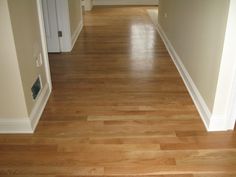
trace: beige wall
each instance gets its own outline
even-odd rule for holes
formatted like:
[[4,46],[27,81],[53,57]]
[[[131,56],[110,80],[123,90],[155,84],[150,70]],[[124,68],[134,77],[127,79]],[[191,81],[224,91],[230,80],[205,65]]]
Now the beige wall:
[[31,88],[39,74],[41,76],[43,85],[45,85],[46,81],[46,76],[44,66],[36,67],[36,57],[41,53],[42,55],[42,46],[40,34],[40,30],[37,9],[37,5],[36,0],[8,0],[10,14],[13,31],[16,48],[17,56],[20,69],[21,77],[28,112],[29,116],[34,106],[35,102],[32,97]]
[[159,13],[159,24],[163,29],[179,56],[206,103],[211,112],[213,108],[220,65],[224,41],[229,4],[229,0],[160,0]]
[[27,112],[25,103],[24,98],[23,89],[21,83],[20,73],[17,60],[14,41],[8,8],[7,0],[0,0],[0,39],[1,39],[0,46],[0,83],[1,81],[0,88],[0,117],[8,119],[11,118],[20,118],[27,117]]
[[68,0],[69,8],[70,25],[71,31],[71,36],[73,40],[74,36],[75,34],[76,36],[76,31],[78,26],[82,20],[81,4],[81,0]]

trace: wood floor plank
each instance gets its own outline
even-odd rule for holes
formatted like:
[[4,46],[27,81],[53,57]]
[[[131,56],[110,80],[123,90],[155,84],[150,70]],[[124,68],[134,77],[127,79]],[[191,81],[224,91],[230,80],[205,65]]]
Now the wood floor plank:
[[50,62],[53,85],[53,91],[36,130],[34,134],[10,135],[0,135],[0,177],[89,177],[94,176],[115,177],[236,177],[236,131],[211,133],[207,132],[185,86],[160,37],[147,14],[147,9],[156,7],[128,6],[108,6],[106,7],[96,7],[90,12],[85,12],[84,27],[71,53],[50,54]]

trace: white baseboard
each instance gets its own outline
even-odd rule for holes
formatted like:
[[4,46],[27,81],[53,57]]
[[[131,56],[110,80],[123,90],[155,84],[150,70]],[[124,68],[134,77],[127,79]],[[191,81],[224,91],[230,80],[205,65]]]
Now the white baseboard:
[[218,115],[212,114],[212,116],[208,127],[208,131],[212,132],[215,131],[225,131],[229,130],[227,126],[227,122],[224,115]]
[[48,82],[44,87],[42,91],[41,92],[40,96],[39,96],[33,109],[30,115],[30,121],[32,129],[32,133],[33,133],[39,121],[45,107],[50,95],[51,91],[49,87]]
[[180,74],[188,90],[201,117],[204,123],[204,124],[208,131],[218,131],[213,128],[208,126],[210,126],[211,113],[203,98],[200,93],[192,79],[176,51],[166,35],[160,24],[157,23],[157,30],[158,30],[161,37],[164,42],[167,49],[170,55]]
[[36,127],[44,109],[48,100],[51,91],[48,84],[46,84],[40,94],[30,116],[30,117],[19,118],[9,119],[0,119],[0,133],[3,134],[25,133],[33,133]]
[[93,0],[93,4],[94,6],[103,5],[158,5],[158,1],[156,0]]
[[72,45],[71,50],[72,50],[74,46],[77,39],[78,39],[79,35],[81,32],[83,28],[83,20],[81,20],[77,27],[72,36],[72,41],[71,39],[72,43],[71,47]]
[[25,117],[23,118],[4,118],[6,119],[1,118],[0,121],[0,132],[1,134],[5,134],[22,133],[32,133],[32,128],[30,123],[29,118]]
[[83,6],[85,11],[91,11],[93,7],[93,0],[86,0],[88,1],[85,0],[83,1],[81,1],[81,6]]

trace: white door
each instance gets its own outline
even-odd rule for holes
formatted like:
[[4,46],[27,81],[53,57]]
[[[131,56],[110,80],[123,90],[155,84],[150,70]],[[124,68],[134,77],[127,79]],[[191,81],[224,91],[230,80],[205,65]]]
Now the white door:
[[47,46],[48,52],[61,52],[60,41],[58,31],[59,33],[57,10],[57,4],[56,0],[42,0],[43,13],[45,26],[46,38],[47,42]]

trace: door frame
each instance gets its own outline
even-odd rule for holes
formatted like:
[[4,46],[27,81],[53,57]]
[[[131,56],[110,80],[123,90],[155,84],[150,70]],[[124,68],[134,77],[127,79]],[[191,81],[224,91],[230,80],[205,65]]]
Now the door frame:
[[70,24],[69,9],[68,0],[56,0],[57,15],[58,21],[58,27],[59,31],[62,31],[63,35],[63,36],[59,38],[61,48],[61,52],[71,52],[72,48],[72,44],[71,33]]
[[[55,0],[56,7],[57,19],[58,31],[62,31],[62,37],[59,37],[60,52],[71,52],[73,45],[72,47],[71,31],[70,26],[69,7],[68,0]],[[39,13],[40,19],[43,19],[43,13],[42,0],[37,0],[38,6],[39,8],[40,6]],[[40,21],[44,24],[41,26],[45,27],[44,20],[42,20]]]
[[[235,47],[236,41],[236,26],[235,22],[236,14],[236,1],[231,0],[230,3],[228,18],[228,21],[226,35],[226,41],[224,42],[228,42],[227,49],[228,57],[230,58],[230,62],[229,67],[229,69],[231,65],[233,65],[231,73],[232,75],[231,86],[230,91],[229,110],[228,109],[229,115],[228,113],[227,127],[232,130],[233,129],[235,128],[236,120],[236,61],[235,63],[236,55]],[[229,79],[227,78],[226,78],[224,79]]]
[[42,0],[37,0],[38,19],[39,19],[40,32],[42,44],[42,46],[43,60],[45,68],[47,82],[49,86],[50,92],[52,91],[52,84],[50,68],[48,54],[46,38],[45,28],[44,23],[43,11],[42,6]]
[[236,92],[235,94],[236,86],[236,68],[235,66],[234,78],[233,76],[234,80],[233,78],[232,90],[231,88],[232,92],[231,103],[230,102],[228,121],[227,125],[228,129],[232,130],[234,129],[236,125],[235,126],[236,122]]
[[236,40],[236,26],[235,22],[236,14],[236,1],[231,0],[229,6],[228,18],[227,20],[225,36],[222,57],[220,67],[216,92],[215,101],[213,109],[213,115],[210,121],[210,130],[233,130],[235,126],[236,116],[236,91],[235,93],[236,87],[236,52],[235,48]]
[[[58,18],[62,19],[60,23],[58,24],[59,26],[59,30],[62,30],[64,34],[64,36],[60,39],[61,51],[64,52],[71,52],[72,49],[74,45],[71,36],[70,22],[69,11],[69,7],[68,0],[57,0],[57,8]],[[46,75],[50,90],[52,90],[52,84],[50,68],[48,56],[47,44],[46,37],[44,21],[43,10],[42,4],[42,0],[37,0],[38,20],[39,18],[40,31],[42,43],[43,57],[43,59],[45,66]],[[81,16],[82,14],[82,5],[81,7]],[[83,19],[83,15],[82,18]],[[83,24],[83,20],[82,21]]]

